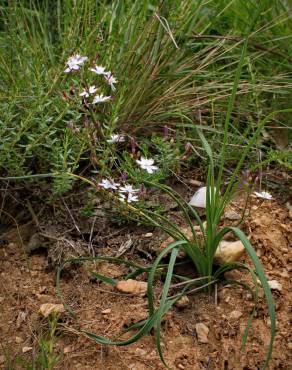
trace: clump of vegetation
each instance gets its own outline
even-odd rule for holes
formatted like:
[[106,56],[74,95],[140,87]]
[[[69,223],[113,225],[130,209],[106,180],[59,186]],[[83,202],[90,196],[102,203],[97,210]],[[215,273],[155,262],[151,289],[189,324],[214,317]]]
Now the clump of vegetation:
[[[277,141],[269,148],[273,136],[268,134],[269,130],[288,127],[287,106],[291,98],[291,42],[291,19],[287,2],[264,0],[259,3],[225,0],[198,1],[178,0],[164,1],[152,0],[87,1],[25,1],[1,6],[0,43],[3,51],[0,55],[2,79],[0,84],[2,116],[0,120],[1,150],[0,164],[1,180],[34,182],[44,193],[58,197],[71,190],[77,179],[92,187],[84,213],[89,216],[95,211],[90,201],[99,190],[113,202],[115,214],[126,220],[130,219],[160,228],[175,240],[162,251],[149,268],[105,256],[70,259],[59,269],[58,280],[60,285],[61,271],[67,263],[79,263],[92,259],[104,259],[127,265],[135,269],[126,276],[132,278],[148,272],[148,318],[130,327],[139,331],[128,340],[111,341],[95,334],[83,331],[88,337],[101,344],[128,345],[155,329],[156,343],[161,359],[165,365],[160,342],[160,326],[163,316],[182,296],[199,289],[211,290],[213,284],[219,282],[227,270],[242,268],[250,272],[255,285],[253,293],[255,304],[243,340],[244,348],[257,303],[259,279],[264,290],[271,322],[271,337],[264,369],[269,365],[275,333],[275,311],[269,286],[259,259],[247,238],[237,226],[220,228],[219,224],[225,208],[236,188],[240,172],[248,159],[248,168],[255,169],[274,162],[291,168],[290,152],[277,148]],[[168,179],[194,167],[200,165],[206,177],[206,226],[194,208],[166,184]],[[177,203],[192,231],[192,241],[163,213],[148,206],[147,193],[150,188],[164,192]],[[219,267],[214,265],[214,256],[220,242],[231,231],[243,244],[253,264],[253,268],[246,264],[234,263]],[[199,278],[193,279],[175,274],[177,256],[180,250],[184,250]],[[51,369],[59,359],[54,357],[52,339],[42,342],[39,360]],[[164,286],[160,299],[155,303],[153,288],[155,278],[164,278]],[[221,196],[221,189],[227,165],[231,169],[227,188]],[[176,295],[169,294],[172,280],[178,281],[182,290]],[[95,273],[95,278],[112,285],[117,283],[112,279]],[[260,136],[264,127],[269,145]],[[200,236],[195,230],[193,218],[200,230]],[[163,264],[162,259],[170,254],[168,262]]]

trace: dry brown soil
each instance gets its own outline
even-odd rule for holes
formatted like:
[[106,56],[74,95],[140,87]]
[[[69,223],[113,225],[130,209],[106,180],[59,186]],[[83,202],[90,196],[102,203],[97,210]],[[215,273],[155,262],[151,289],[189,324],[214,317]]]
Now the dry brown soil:
[[[25,365],[17,364],[20,357],[31,363],[39,350],[39,339],[48,333],[48,321],[37,313],[42,303],[59,303],[55,286],[55,267],[58,261],[70,256],[93,254],[115,256],[119,254],[128,259],[149,265],[162,236],[157,231],[141,227],[113,226],[106,224],[101,213],[92,225],[92,221],[71,221],[71,229],[65,233],[62,225],[53,218],[36,224],[32,223],[17,228],[11,228],[2,238],[0,249],[0,275],[1,279],[0,294],[0,341],[0,369],[25,369]],[[242,336],[253,305],[249,292],[241,287],[234,285],[223,286],[219,284],[217,288],[217,300],[215,294],[198,293],[191,296],[189,305],[183,309],[173,308],[164,320],[162,334],[162,345],[165,358],[171,368],[189,370],[210,369],[259,370],[264,361],[270,334],[270,325],[265,302],[262,296],[252,327],[245,353],[240,350]],[[62,279],[62,289],[66,301],[77,315],[74,319],[67,313],[61,314],[54,351],[62,356],[55,369],[82,370],[86,369],[125,370],[163,369],[155,345],[153,332],[136,343],[125,347],[102,347],[79,333],[79,329],[85,329],[112,338],[125,327],[147,316],[147,298],[122,294],[104,284],[91,281],[87,271],[92,264],[67,268]],[[291,312],[291,295],[289,288],[291,263],[291,212],[275,200],[262,202],[254,198],[250,216],[242,226],[260,257],[269,280],[277,280],[282,286],[282,291],[273,290],[277,316],[277,331],[270,369],[292,369],[291,359],[292,343],[289,316]],[[119,279],[127,272],[126,268],[103,262],[95,265],[97,271]],[[199,343],[195,327],[197,323],[203,323],[209,328],[208,343]],[[239,212],[243,205],[240,200],[230,205],[233,211]],[[234,272],[232,277],[248,280],[246,273]],[[163,283],[156,281],[155,291],[159,293]],[[231,311],[239,311],[242,315],[234,320]],[[76,225],[85,239],[77,234]],[[28,255],[24,249],[32,249]],[[88,242],[91,233],[92,245]],[[243,261],[249,261],[245,255]],[[20,243],[19,234],[23,237]],[[140,278],[146,280],[146,275]]]

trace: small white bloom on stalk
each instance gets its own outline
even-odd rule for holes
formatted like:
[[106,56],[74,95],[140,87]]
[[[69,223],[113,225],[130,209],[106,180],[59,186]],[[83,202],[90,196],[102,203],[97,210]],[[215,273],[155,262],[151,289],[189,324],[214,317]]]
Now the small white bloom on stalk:
[[95,85],[91,86],[90,86],[88,90],[84,90],[83,92],[79,94],[79,96],[88,98],[91,94],[93,94],[97,91],[97,87],[96,89]]
[[119,195],[119,199],[120,201],[130,203],[139,201],[138,196],[133,194],[134,193],[128,193],[127,196],[125,194],[121,193]]
[[88,57],[84,57],[78,54],[71,56],[68,60],[66,64],[67,64],[68,68],[66,68],[64,72],[66,73],[70,73],[70,72],[75,70],[79,70],[82,65],[87,61]]
[[111,98],[111,96],[105,96],[102,94],[98,95],[96,95],[93,100],[92,103],[92,104],[96,104],[106,102],[110,100]]
[[115,183],[114,181],[110,179],[111,180],[106,179],[102,179],[101,183],[97,184],[100,186],[104,188],[104,189],[108,189],[117,190],[120,185],[119,183]]
[[112,134],[110,138],[109,140],[108,138],[107,142],[110,144],[123,142],[125,141],[125,137],[123,135],[119,134]]
[[116,78],[110,73],[112,72],[106,72],[104,75],[105,79],[107,83],[111,87],[112,91],[116,91],[116,87],[113,85],[116,84],[118,82]]
[[94,68],[90,68],[90,72],[91,71],[98,75],[104,75],[108,72],[106,72],[104,67],[102,66],[95,66]]
[[127,184],[125,185],[120,187],[119,191],[120,193],[124,193],[133,194],[138,192],[140,190],[138,189],[134,189],[132,185]]
[[[207,188],[208,187],[202,187],[197,190],[197,191],[192,197],[189,203],[189,205],[196,207],[202,208],[206,208]],[[216,193],[216,189],[214,186],[214,193]],[[210,191],[211,193],[211,188]]]
[[255,195],[259,198],[266,199],[264,200],[269,200],[273,199],[272,195],[270,193],[263,191],[261,192],[254,192]]
[[158,171],[158,167],[153,165],[154,164],[154,160],[152,159],[147,159],[143,157],[142,156],[140,160],[136,160],[136,162],[141,168],[145,170],[150,174],[154,173],[157,169]]

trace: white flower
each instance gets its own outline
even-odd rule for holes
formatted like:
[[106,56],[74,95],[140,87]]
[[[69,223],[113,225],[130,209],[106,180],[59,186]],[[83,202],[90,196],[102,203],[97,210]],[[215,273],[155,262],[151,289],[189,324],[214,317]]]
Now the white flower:
[[102,66],[95,66],[94,68],[90,68],[90,72],[91,71],[97,74],[98,75],[104,75],[108,72],[106,72],[104,67]]
[[124,142],[125,141],[125,137],[123,135],[119,134],[112,134],[110,138],[110,139],[107,140],[107,142],[111,144],[114,143]]
[[88,90],[84,90],[83,92],[79,94],[79,96],[88,98],[90,94],[94,94],[97,90],[97,87],[96,89],[95,85],[91,86],[90,86]]
[[[207,187],[202,187],[197,190],[197,191],[192,197],[189,203],[189,205],[191,205],[195,207],[206,208],[207,189]],[[216,189],[214,186],[214,193],[216,193]],[[211,189],[210,190],[211,192]]]
[[143,157],[142,156],[140,160],[136,160],[137,163],[141,168],[146,170],[149,174],[151,174],[157,170],[158,170],[158,167],[153,165],[154,164],[154,160],[152,159],[147,159]]
[[100,186],[104,188],[105,189],[110,189],[117,190],[120,185],[121,184],[115,183],[113,180],[109,179],[111,180],[106,179],[102,179],[102,182],[98,184]]
[[119,193],[119,200],[123,202],[125,202],[126,198],[126,195],[121,193],[120,195]]
[[68,68],[66,68],[64,72],[67,73],[68,73],[74,70],[79,70],[82,65],[87,61],[88,57],[84,57],[78,54],[71,56],[68,60],[66,64],[67,64]]
[[112,90],[115,91],[116,91],[116,87],[113,85],[116,84],[118,82],[116,78],[110,73],[112,72],[106,72],[104,75],[105,78],[108,85],[110,85]]
[[261,192],[254,192],[255,195],[259,198],[260,198],[264,199],[269,200],[273,199],[272,195],[270,193],[263,191]]
[[131,193],[128,194],[128,200],[127,198],[128,203],[140,201],[139,200],[137,195],[134,195]]
[[120,195],[119,193],[119,200],[123,202],[125,202],[125,201],[129,203],[134,202],[135,202],[139,201],[138,196],[131,193],[126,194],[128,195],[126,198],[126,195],[121,193]]
[[119,192],[124,193],[132,194],[137,192],[140,190],[138,189],[134,189],[132,185],[126,184],[125,186],[121,186],[119,190]]
[[102,103],[110,100],[111,98],[111,96],[105,96],[102,94],[98,95],[96,95],[93,100],[92,103],[93,104]]

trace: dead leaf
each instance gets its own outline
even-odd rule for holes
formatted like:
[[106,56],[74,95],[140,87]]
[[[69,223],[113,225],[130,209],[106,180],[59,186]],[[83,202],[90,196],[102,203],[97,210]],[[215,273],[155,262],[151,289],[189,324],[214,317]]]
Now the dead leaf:
[[42,304],[39,310],[39,315],[40,313],[43,317],[47,318],[50,314],[54,313],[56,314],[60,313],[65,312],[64,306],[62,304],[46,303],[44,304]]

